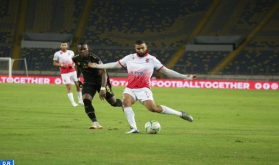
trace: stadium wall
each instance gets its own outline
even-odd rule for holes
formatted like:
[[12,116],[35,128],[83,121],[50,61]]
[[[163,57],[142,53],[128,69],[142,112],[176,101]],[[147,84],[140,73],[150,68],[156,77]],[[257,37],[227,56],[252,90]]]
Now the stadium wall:
[[[252,89],[257,90],[279,90],[279,82],[275,82],[253,81],[235,81],[229,80],[225,81],[221,80],[198,80],[190,81],[186,80],[168,79],[151,79],[151,87],[185,88],[196,88],[219,89],[237,89],[248,90]],[[29,84],[54,84],[61,85],[62,81],[61,77],[56,77],[36,76],[32,76],[28,77],[24,76],[12,76],[12,79],[7,76],[0,76],[0,83],[6,83]],[[126,86],[127,84],[127,78],[110,78],[110,79],[112,86]],[[72,84],[74,84],[73,81]]]

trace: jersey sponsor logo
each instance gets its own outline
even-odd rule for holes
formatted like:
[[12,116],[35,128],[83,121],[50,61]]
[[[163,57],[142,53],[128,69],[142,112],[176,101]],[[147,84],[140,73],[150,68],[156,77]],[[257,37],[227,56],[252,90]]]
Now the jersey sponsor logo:
[[149,61],[149,59],[146,59],[147,64]]
[[130,73],[136,75],[144,75],[144,72],[135,71],[131,71]]

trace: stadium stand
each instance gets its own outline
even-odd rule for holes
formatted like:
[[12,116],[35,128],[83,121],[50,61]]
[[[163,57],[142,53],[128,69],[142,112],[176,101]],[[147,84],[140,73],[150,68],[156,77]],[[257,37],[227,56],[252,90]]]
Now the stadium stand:
[[90,52],[100,57],[103,63],[114,62],[122,58],[126,55],[134,52],[132,51],[134,50],[123,50],[119,49],[121,50],[113,49],[94,49],[90,48]]
[[200,35],[246,35],[259,23],[275,2],[275,0],[262,0],[250,1],[252,0],[245,1],[241,1],[228,0],[224,1],[221,1],[217,10],[211,17],[208,23],[202,31]]
[[[58,51],[57,49],[43,48],[23,48],[22,51],[22,58],[26,58],[27,64],[28,64],[28,68],[29,70],[44,71],[57,71],[58,69],[57,67],[53,66],[53,56],[56,51]],[[20,61],[19,65],[19,69],[24,70],[24,62],[22,61]]]
[[278,41],[279,35],[279,29],[277,28],[279,24],[279,12],[277,12],[271,19],[267,25],[263,28],[245,48],[238,56],[238,57],[231,62],[223,71],[226,74],[252,74],[257,75],[261,74],[268,75],[272,74],[273,75],[279,75],[279,39]]
[[0,57],[11,57],[11,53],[12,47],[10,46],[1,46],[0,44]]
[[94,1],[91,14],[90,14],[87,26],[83,40],[91,45],[108,46],[121,46],[128,47],[133,46],[133,41],[137,39],[146,39],[150,47],[162,48],[167,47],[179,47],[188,34],[193,30],[194,26],[202,16],[202,14],[207,8],[211,1],[199,1],[195,3],[192,1],[139,1],[135,2],[131,1],[125,1],[117,2],[108,0],[106,1]]
[[[27,13],[28,16],[26,22],[25,32],[34,33],[60,33],[73,34],[77,26],[79,17],[80,17],[81,13],[85,0],[55,0],[57,1],[42,0],[38,1],[34,0],[29,0],[28,12]],[[46,71],[56,71],[58,68],[53,66],[53,55],[58,49],[42,48],[21,48],[21,58],[26,58],[27,60],[29,70]],[[21,69],[24,67],[23,62],[20,62],[19,69]]]
[[51,16],[53,5],[52,6],[52,1],[44,0],[38,1],[34,0],[30,0],[29,2],[27,16],[26,27],[25,32],[33,32],[46,33],[50,32],[51,28]]
[[[149,52],[160,60],[164,65],[168,62],[191,33],[194,30],[213,0],[178,0],[174,1],[170,0],[146,0],[136,1],[124,0],[120,1],[110,0],[92,0],[93,3],[89,17],[81,40],[89,44],[91,52],[100,56],[104,63],[118,60],[126,55],[134,52],[134,40],[141,39],[147,41]],[[276,0],[251,0],[243,1],[228,0],[220,2],[199,35],[226,35],[246,37],[261,21],[269,10],[274,6]],[[278,64],[279,32],[278,28],[279,24],[279,16],[278,11],[269,22],[239,54],[233,61],[222,70],[222,74],[279,74]],[[27,19],[25,23],[25,32],[36,33],[56,33],[74,34],[80,19],[86,0],[58,0],[54,1],[44,0],[29,0],[29,4],[27,14]],[[0,57],[10,56],[13,46],[18,18],[19,8],[20,3],[16,0],[0,0]],[[197,51],[187,51],[176,64],[173,69],[182,73],[190,73],[207,74],[230,53],[229,52]],[[46,70],[56,71],[58,69],[52,66],[52,61],[53,53],[58,50],[47,48],[21,48],[21,58],[26,58],[28,63],[29,70],[37,70],[41,71]],[[20,63],[19,69],[24,69]]]
[[[78,21],[81,15],[81,12],[85,2],[84,0],[64,0],[65,7],[64,12],[64,25],[62,30],[56,32],[62,33],[66,33],[73,34],[75,30],[78,23]],[[55,24],[54,25],[55,27]]]
[[76,27],[81,13],[82,8],[84,4],[84,0],[55,0],[57,1],[42,0],[38,1],[34,0],[29,0],[28,12],[27,13],[28,16],[26,22],[26,27],[25,32],[48,33],[70,33],[70,34],[74,33]]
[[251,51],[243,50],[236,59],[227,66],[225,68],[222,73],[229,74],[241,74],[256,75],[277,74],[278,76],[279,70],[279,64],[278,66],[279,59],[279,55],[278,51],[265,51],[267,50],[259,51]]
[[227,55],[230,53],[226,51],[186,51],[176,65],[177,66],[175,70],[182,73],[193,73],[206,74],[216,65]]
[[0,57],[11,57],[12,49],[14,41],[15,31],[18,19],[19,7],[19,3],[17,3],[17,0],[1,0],[0,3]]

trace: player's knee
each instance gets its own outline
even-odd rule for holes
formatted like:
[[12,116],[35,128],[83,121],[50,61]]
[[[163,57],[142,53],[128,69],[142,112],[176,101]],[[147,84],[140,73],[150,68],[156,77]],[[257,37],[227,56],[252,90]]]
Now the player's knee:
[[127,107],[131,107],[132,103],[131,102],[124,99],[122,103],[122,105],[125,107],[123,108]]
[[71,87],[66,87],[67,90],[70,94],[71,92]]
[[148,110],[152,112],[159,112],[157,107],[155,106],[151,106],[153,107],[149,107]]
[[116,99],[116,101],[113,105],[112,103],[111,106],[116,107],[121,107],[122,105],[122,101],[120,99]]

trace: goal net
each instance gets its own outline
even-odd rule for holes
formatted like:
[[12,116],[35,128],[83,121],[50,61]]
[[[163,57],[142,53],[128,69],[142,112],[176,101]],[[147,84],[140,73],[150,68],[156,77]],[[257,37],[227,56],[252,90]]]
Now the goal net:
[[13,69],[12,71],[14,61],[18,60],[22,60],[24,62],[25,72],[25,73],[28,78],[28,72],[26,60],[25,58],[15,59],[13,59],[9,57],[0,57],[0,75],[8,75],[10,79],[12,77],[12,73]]

